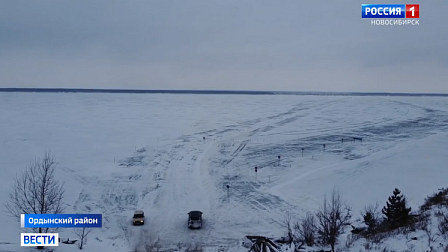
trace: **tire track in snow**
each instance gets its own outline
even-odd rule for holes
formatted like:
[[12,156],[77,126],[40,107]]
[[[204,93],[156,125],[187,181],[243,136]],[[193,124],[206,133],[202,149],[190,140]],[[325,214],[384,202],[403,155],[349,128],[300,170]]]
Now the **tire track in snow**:
[[[254,212],[247,209],[253,209],[259,212],[264,212],[266,217],[270,212],[272,216],[272,208],[277,209],[283,207],[288,207],[288,203],[281,202],[288,198],[283,195],[275,188],[264,192],[264,195],[258,188],[246,188],[251,194],[249,199],[240,197],[236,199],[240,205],[244,205],[248,208],[244,211],[249,214],[253,214]],[[312,132],[307,131],[308,138],[313,139],[313,133],[317,137],[323,137],[333,135],[339,131],[342,133],[352,130],[384,125],[393,121],[399,122],[401,118],[406,117],[409,111],[408,109],[406,112],[401,114],[400,118],[394,117],[383,117],[382,120],[371,122],[365,122],[353,123],[348,126],[346,125],[336,125],[333,127],[313,127]],[[278,116],[270,117],[270,119],[275,119],[266,126],[254,129],[245,137],[251,137],[261,130],[265,130],[265,131],[278,128],[270,125],[283,126],[293,122],[302,115],[290,115],[297,113],[292,109],[287,112],[279,114]],[[349,161],[345,161],[340,163],[322,167],[307,172],[289,183],[297,182],[313,173],[324,170]],[[230,155],[230,158],[221,163],[221,167],[229,163],[228,160],[234,161],[242,151],[240,144]],[[317,112],[321,110],[323,106],[327,106],[330,104],[337,104],[339,100],[315,108]],[[308,196],[304,195],[300,197],[303,201],[307,200]],[[245,131],[241,133],[233,135],[244,137]],[[314,207],[317,203],[313,202]],[[242,140],[246,142],[250,140]]]
[[[281,188],[286,187],[294,183],[296,183],[302,180],[315,173],[345,164],[351,162],[351,160],[347,161],[346,161],[334,164],[323,166],[319,168],[311,170],[308,171],[300,175],[293,179],[283,183],[277,185],[272,187],[265,191],[271,194],[276,195],[289,202],[293,202],[297,204],[307,204],[311,208],[315,208],[321,204],[321,202],[317,201],[313,198],[312,198],[307,195],[302,193],[303,194],[297,198],[302,199],[300,202],[292,198],[281,192]],[[308,200],[311,199],[311,201]]]
[[[320,136],[320,137],[338,134],[344,135],[362,129],[376,126],[385,125],[390,122],[396,121],[400,121],[399,119],[407,115],[409,111],[409,109],[404,113],[399,116],[401,117],[394,116],[389,118],[385,117],[382,120],[374,122],[365,122],[345,124],[337,124],[333,126],[328,127],[328,123],[325,123],[325,127],[314,127],[304,130],[295,132],[296,135],[307,135],[306,139],[313,136]],[[299,115],[296,115],[290,118],[284,119],[278,122],[274,122],[269,125],[264,127],[263,132],[267,132],[277,128],[271,125],[283,126],[282,121],[289,123],[293,122],[295,117],[303,117]],[[328,102],[329,103],[319,104],[319,106],[312,107],[312,111],[318,112],[324,109],[328,108],[329,105],[333,105],[346,100],[342,99],[337,100]],[[295,110],[291,110],[287,113],[282,113],[277,117],[273,118],[281,118],[281,116],[293,114]],[[269,136],[274,136],[280,133],[276,133],[274,134],[269,134]],[[257,131],[260,129],[256,129]],[[301,138],[297,139],[300,140]]]
[[[290,209],[295,207],[285,201],[280,197],[276,195],[267,193],[262,191],[258,188],[249,184],[244,185],[244,181],[231,181],[232,187],[233,195],[238,194],[233,200],[237,202],[238,206],[238,215],[241,214],[245,216],[252,216],[251,219],[262,221],[266,225],[280,225],[282,221],[278,219],[283,217],[283,209]],[[291,115],[300,110],[293,109],[292,109],[285,113],[282,113],[276,116],[270,118],[278,122],[271,122],[279,127],[293,122],[305,115],[301,114],[292,116]],[[220,167],[223,168],[240,155],[250,140],[246,139],[230,154],[230,158],[225,159],[224,161],[220,162]],[[241,132],[237,135],[244,138],[252,136],[261,129],[257,128],[249,131],[249,133],[245,132]],[[301,109],[299,113],[305,113]],[[241,187],[237,184],[242,182]],[[285,116],[290,116],[284,120]],[[222,182],[218,182],[218,184],[222,184]],[[273,126],[266,126],[274,128]],[[221,195],[223,194],[221,190]]]
[[[208,193],[210,186],[205,183],[208,178],[208,168],[202,166],[204,158],[207,154],[207,150],[215,143],[205,143],[202,141],[191,141],[181,149],[176,150],[173,156],[182,156],[181,162],[173,161],[168,166],[160,167],[164,174],[164,183],[160,188],[155,191],[156,195],[153,212],[154,216],[150,218],[156,227],[162,227],[159,232],[169,237],[176,237],[176,242],[165,239],[162,242],[167,245],[177,243],[199,242],[211,240],[215,242],[220,239],[217,235],[216,226],[213,216],[213,204],[210,204],[209,200],[214,198]],[[187,230],[187,212],[192,210],[201,210],[204,214],[204,225],[202,230]],[[166,219],[169,215],[169,220]]]
[[230,159],[227,159],[222,162],[221,165],[222,166],[224,167],[225,166],[232,162],[235,157],[237,157],[246,146],[249,140],[244,140],[238,147],[231,155]]

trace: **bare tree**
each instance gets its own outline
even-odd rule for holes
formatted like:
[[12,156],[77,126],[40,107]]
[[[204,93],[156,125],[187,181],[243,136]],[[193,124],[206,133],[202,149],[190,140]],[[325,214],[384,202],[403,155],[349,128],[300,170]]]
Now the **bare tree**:
[[82,228],[75,228],[73,231],[74,233],[78,238],[79,239],[76,244],[81,251],[83,248],[87,243],[87,237],[92,230],[92,229],[84,227]]
[[[63,203],[64,189],[64,184],[56,180],[54,176],[56,166],[53,158],[49,152],[46,152],[44,156],[43,160],[36,160],[25,169],[20,177],[15,178],[12,191],[9,195],[9,202],[5,205],[7,212],[18,220],[20,220],[21,214],[55,214],[62,213],[64,209]],[[35,232],[44,233],[48,232],[50,228],[42,228],[40,227],[35,229]],[[37,247],[41,249],[44,247]]]
[[351,209],[343,202],[341,193],[334,189],[333,190],[329,200],[325,195],[324,200],[322,207],[318,211],[316,215],[318,224],[317,225],[317,233],[319,234],[321,245],[330,245],[332,252],[334,252],[338,236],[342,233],[344,225],[348,225],[351,217],[350,213]]
[[316,221],[314,216],[311,212],[307,212],[305,217],[303,218],[298,222],[294,223],[294,228],[296,235],[300,241],[305,242],[307,246],[314,246],[315,241],[316,225]]

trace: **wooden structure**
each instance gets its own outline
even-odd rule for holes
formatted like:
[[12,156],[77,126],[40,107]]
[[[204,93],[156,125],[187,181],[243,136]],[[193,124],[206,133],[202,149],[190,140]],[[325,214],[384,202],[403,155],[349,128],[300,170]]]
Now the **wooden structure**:
[[246,236],[253,244],[250,249],[249,252],[278,252],[280,247],[268,238],[261,236]]

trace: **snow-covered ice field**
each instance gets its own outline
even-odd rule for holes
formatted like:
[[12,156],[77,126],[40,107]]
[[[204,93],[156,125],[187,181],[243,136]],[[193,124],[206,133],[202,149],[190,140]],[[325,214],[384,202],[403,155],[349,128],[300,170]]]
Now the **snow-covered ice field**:
[[[319,207],[325,194],[337,186],[353,210],[354,219],[360,218],[359,212],[366,205],[379,201],[383,206],[395,187],[402,191],[413,208],[417,208],[426,196],[448,185],[448,97],[421,97],[249,95],[134,94],[28,93],[0,93],[0,206],[3,210],[15,176],[32,161],[50,150],[58,163],[58,177],[66,183],[66,213],[103,213],[103,228],[93,230],[84,251],[130,251],[140,237],[139,232],[146,230],[151,239],[157,239],[167,249],[200,244],[209,251],[248,251],[240,245],[247,235],[262,235],[277,237],[285,235],[283,225],[285,211],[300,215]],[[0,214],[0,251],[34,251],[33,248],[20,247],[20,223],[5,214]],[[187,225],[187,211],[198,210],[203,211],[204,227],[200,230],[188,230]],[[144,210],[147,217],[145,226],[135,227],[131,225],[132,212],[137,209]],[[55,251],[77,251],[76,245],[61,244]],[[76,239],[71,229],[59,230],[60,236]],[[362,137],[363,141],[352,142],[351,137]],[[259,173],[253,172],[256,165]]]

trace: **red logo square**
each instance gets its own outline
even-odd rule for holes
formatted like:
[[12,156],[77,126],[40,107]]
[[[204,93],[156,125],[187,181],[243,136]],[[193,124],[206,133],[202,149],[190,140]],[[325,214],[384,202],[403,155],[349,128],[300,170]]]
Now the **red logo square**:
[[406,7],[406,18],[419,18],[419,4],[407,4]]

